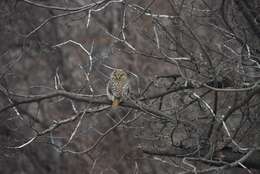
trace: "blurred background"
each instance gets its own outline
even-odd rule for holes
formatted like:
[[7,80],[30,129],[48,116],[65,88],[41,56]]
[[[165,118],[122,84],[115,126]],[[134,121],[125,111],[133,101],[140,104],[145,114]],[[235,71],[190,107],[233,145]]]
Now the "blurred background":
[[[218,1],[208,0],[74,0],[1,0],[0,5],[0,150],[0,173],[9,174],[53,173],[58,174],[80,173],[99,174],[144,174],[191,173],[195,171],[199,173],[260,173],[260,157],[259,150],[253,150],[260,145],[260,109],[259,105],[260,55],[260,2],[256,0],[224,0]],[[122,106],[114,109],[109,107],[106,97],[106,84],[114,68],[124,69],[129,75],[131,86],[131,100]],[[38,95],[44,96],[58,90],[64,90],[70,93],[85,94],[91,96],[101,102],[80,101],[64,96],[51,96],[41,99],[29,100]],[[251,150],[252,154],[240,161]],[[88,149],[86,153],[77,153]]]

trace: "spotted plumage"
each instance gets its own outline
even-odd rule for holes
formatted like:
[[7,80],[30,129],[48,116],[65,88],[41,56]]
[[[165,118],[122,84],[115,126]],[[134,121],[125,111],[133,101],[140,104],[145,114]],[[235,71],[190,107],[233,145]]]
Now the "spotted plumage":
[[117,107],[122,100],[126,95],[128,90],[128,77],[126,72],[121,69],[115,69],[111,74],[110,78],[107,84],[107,95],[110,100],[112,100],[112,107]]

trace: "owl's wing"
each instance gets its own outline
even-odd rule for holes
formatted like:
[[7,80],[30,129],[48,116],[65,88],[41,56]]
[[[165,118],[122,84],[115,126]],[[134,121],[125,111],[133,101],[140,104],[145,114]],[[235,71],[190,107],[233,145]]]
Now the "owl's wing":
[[111,81],[109,80],[106,87],[106,91],[107,95],[110,100],[114,100],[114,97],[112,92],[112,88]]

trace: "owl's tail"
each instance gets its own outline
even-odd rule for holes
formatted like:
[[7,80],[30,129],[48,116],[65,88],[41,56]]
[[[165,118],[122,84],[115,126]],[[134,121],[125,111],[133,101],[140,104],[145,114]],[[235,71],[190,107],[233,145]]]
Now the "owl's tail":
[[120,100],[118,99],[114,99],[112,103],[112,108],[115,108],[119,106]]

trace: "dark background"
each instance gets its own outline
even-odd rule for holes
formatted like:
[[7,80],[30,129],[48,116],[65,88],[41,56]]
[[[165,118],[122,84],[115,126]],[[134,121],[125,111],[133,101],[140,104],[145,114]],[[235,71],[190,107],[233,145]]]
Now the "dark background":
[[[249,173],[260,173],[260,157],[259,150],[253,150],[260,145],[259,87],[260,71],[260,1],[256,0],[223,0],[219,1],[209,0],[114,0],[72,0],[44,0],[0,0],[0,7],[0,173],[11,174],[49,173],[62,174],[68,173],[139,174],[192,172],[194,168],[200,173]],[[108,107],[110,103],[106,97],[106,83],[113,68],[121,68],[128,72],[131,83],[131,98],[123,102],[121,106],[115,109]],[[85,150],[91,147],[90,152],[78,154],[72,152]],[[59,93],[52,96],[48,95],[63,90],[67,91],[66,95]],[[75,94],[86,94],[90,96],[77,98]],[[120,124],[118,123],[127,114],[127,118]],[[251,149],[253,154],[245,156]],[[242,157],[246,158],[239,165]],[[34,136],[35,140],[29,141]],[[97,142],[101,136],[102,140]]]

